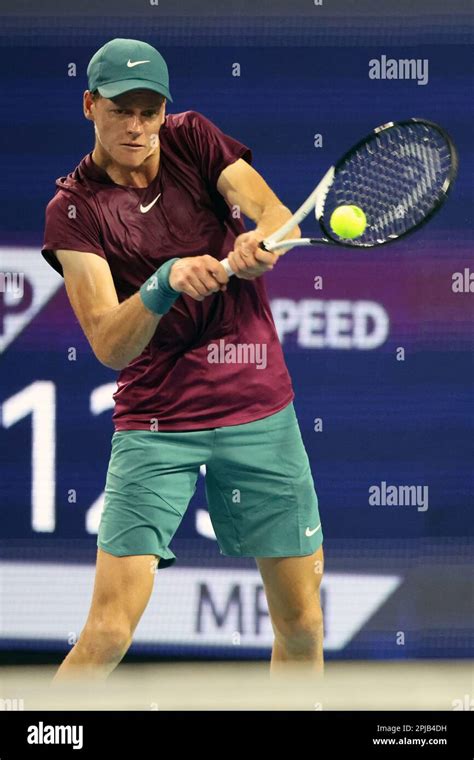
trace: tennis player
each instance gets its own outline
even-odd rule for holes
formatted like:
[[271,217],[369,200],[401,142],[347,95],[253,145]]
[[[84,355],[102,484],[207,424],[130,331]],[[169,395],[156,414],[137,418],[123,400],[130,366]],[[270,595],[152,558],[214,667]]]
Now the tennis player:
[[[251,149],[224,133],[202,114],[192,111],[165,115],[166,102],[171,100],[167,65],[158,50],[143,41],[114,38],[94,54],[88,66],[88,87],[83,96],[84,115],[94,124],[95,147],[68,176],[56,180],[57,190],[47,207],[43,257],[63,276],[71,305],[98,361],[119,372],[113,418],[114,428],[98,542],[95,584],[88,618],[79,638],[55,675],[55,681],[77,676],[105,679],[123,658],[150,597],[156,571],[177,561],[170,545],[195,490],[200,466],[206,464],[205,486],[210,516],[221,554],[236,557],[254,557],[262,577],[274,634],[270,673],[283,672],[287,663],[301,663],[314,674],[323,672],[323,623],[319,592],[323,569],[323,537],[316,492],[293,404],[294,393],[275,328],[262,275],[274,268],[278,254],[261,250],[258,243],[292,215],[253,168]],[[219,261],[227,256],[236,275],[229,279]],[[255,229],[245,232],[242,214],[255,222]]]

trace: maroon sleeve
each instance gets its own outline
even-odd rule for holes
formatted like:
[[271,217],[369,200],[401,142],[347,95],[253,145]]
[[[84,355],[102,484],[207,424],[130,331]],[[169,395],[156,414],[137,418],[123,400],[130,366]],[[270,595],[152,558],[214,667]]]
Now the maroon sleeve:
[[41,251],[44,258],[57,272],[63,276],[62,266],[54,254],[54,250],[63,249],[94,253],[105,259],[107,258],[102,246],[101,235],[97,217],[87,199],[77,193],[66,192],[60,189],[49,203],[46,209],[45,229],[43,246]]
[[194,111],[188,111],[190,141],[195,151],[202,176],[213,189],[215,188],[221,172],[224,168],[241,157],[251,165],[252,159],[252,152],[247,146],[230,136],[222,132],[219,128],[203,115]]

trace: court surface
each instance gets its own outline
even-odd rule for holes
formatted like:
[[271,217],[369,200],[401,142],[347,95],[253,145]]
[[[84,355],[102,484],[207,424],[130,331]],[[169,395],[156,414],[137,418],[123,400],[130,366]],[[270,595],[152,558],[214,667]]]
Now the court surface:
[[196,663],[123,664],[104,682],[80,682],[50,685],[56,666],[4,667],[0,669],[0,699],[4,709],[45,710],[319,710],[436,710],[470,709],[467,705],[474,692],[472,660],[427,660],[422,662],[403,661],[379,662],[357,661],[327,663],[324,677],[310,675],[298,667],[284,676],[269,676],[268,662]]

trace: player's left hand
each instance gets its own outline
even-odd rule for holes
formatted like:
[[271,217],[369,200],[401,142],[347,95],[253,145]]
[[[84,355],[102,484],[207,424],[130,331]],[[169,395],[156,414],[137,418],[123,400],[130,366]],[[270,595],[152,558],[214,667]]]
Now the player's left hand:
[[237,237],[234,243],[234,249],[228,255],[229,262],[237,277],[249,280],[255,279],[273,268],[279,256],[277,252],[268,252],[259,247],[259,243],[264,239],[264,235],[254,230],[242,234]]

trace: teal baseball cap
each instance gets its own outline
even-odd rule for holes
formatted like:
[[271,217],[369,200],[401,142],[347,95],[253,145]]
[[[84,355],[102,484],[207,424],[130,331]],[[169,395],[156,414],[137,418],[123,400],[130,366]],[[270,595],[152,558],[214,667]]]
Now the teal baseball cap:
[[92,56],[87,69],[88,82],[90,91],[98,90],[103,97],[112,98],[130,90],[139,89],[150,89],[165,96],[167,100],[173,102],[169,89],[169,77],[167,64],[161,54],[152,46],[145,42],[133,39],[115,38],[104,45]]

